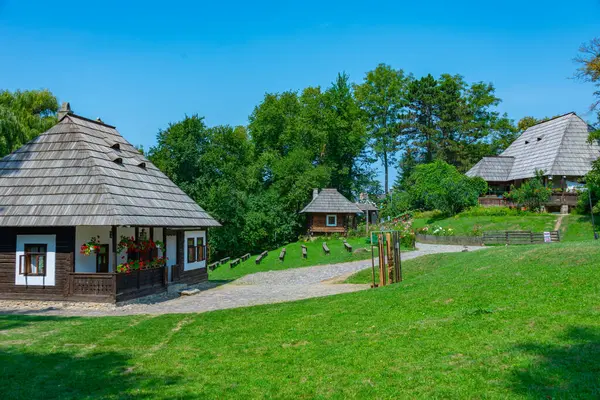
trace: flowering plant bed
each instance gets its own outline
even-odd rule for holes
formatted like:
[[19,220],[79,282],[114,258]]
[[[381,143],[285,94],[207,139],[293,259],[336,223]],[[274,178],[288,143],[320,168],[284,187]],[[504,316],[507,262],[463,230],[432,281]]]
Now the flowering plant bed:
[[100,244],[99,240],[100,238],[101,237],[97,236],[95,237],[91,237],[91,239],[87,242],[81,245],[80,249],[80,253],[89,256],[90,254],[98,252],[100,249]]
[[133,253],[145,252],[151,250],[155,249],[164,250],[165,246],[163,242],[159,241],[155,241],[151,239],[147,239],[139,240],[136,242],[134,237],[121,236],[121,238],[117,246],[117,252],[121,252],[126,250],[128,254]]
[[163,256],[164,257],[157,257],[150,260],[134,260],[117,265],[116,269],[117,273],[131,273],[132,271],[141,270],[151,269],[164,267],[168,258]]

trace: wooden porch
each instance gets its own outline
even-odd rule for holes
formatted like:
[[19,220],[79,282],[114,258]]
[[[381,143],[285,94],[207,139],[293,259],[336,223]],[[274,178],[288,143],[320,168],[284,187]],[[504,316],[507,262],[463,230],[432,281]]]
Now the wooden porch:
[[[578,197],[577,193],[564,193],[560,194],[552,194],[546,205],[552,207],[552,206],[559,207],[565,205],[572,207],[576,206],[578,201]],[[515,203],[502,197],[494,196],[485,196],[483,197],[479,197],[479,205],[486,207],[499,206],[516,207]]]
[[163,292],[167,290],[168,282],[167,267],[162,267],[152,269],[131,271],[131,273],[81,273],[73,272],[68,274],[65,297],[69,300],[78,301],[101,302],[114,303]]

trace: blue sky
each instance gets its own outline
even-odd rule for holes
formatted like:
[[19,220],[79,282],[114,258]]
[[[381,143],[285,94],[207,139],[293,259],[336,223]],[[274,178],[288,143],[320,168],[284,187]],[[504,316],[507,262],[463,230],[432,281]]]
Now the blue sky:
[[468,81],[492,82],[503,102],[499,109],[516,120],[526,115],[541,117],[574,111],[591,120],[592,87],[570,79],[576,67],[572,60],[580,44],[600,34],[600,0],[585,0],[566,3],[557,1],[520,1],[486,2],[482,1],[372,2],[345,1],[255,2],[113,1],[92,2],[70,1],[49,2],[0,0],[0,88],[13,90],[48,88],[62,101],[69,101],[76,113],[114,124],[129,141],[147,148],[154,143],[157,130],[190,114],[205,115],[207,124],[246,124],[248,116],[266,93],[329,84],[341,70],[347,72],[353,81],[361,81],[366,71],[383,62],[419,76],[427,74],[459,73]]

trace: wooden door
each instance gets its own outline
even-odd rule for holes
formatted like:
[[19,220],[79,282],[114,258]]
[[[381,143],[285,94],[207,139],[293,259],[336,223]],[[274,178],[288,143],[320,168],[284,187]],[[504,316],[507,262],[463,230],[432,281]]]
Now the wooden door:
[[96,273],[105,273],[109,272],[109,248],[108,244],[102,244],[104,245],[99,245],[100,249],[98,251],[96,255]]

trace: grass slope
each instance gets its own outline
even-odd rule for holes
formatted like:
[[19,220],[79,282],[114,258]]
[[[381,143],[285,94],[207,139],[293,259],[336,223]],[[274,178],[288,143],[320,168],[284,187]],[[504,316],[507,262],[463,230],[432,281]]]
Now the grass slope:
[[62,318],[23,316],[0,316],[0,372],[2,398],[47,398],[355,398],[600,398],[600,279],[598,273],[600,254],[595,241],[541,246],[519,246],[495,248],[477,252],[430,256],[405,262],[405,280],[402,284],[332,297],[193,315],[179,315],[91,318]]
[[[369,252],[351,253],[347,252],[343,245],[342,239],[336,239],[332,238],[324,239],[319,238],[314,241],[306,243],[302,242],[291,243],[284,246],[286,249],[286,255],[283,263],[278,259],[281,248],[271,251],[259,265],[255,264],[256,254],[232,269],[229,264],[220,266],[215,270],[209,273],[209,279],[214,281],[227,280],[232,280],[248,274],[257,272],[295,268],[308,266],[346,262],[366,259],[371,257],[370,248],[366,243],[366,238],[351,238],[347,240],[353,247],[353,251],[362,248],[368,248]],[[301,245],[306,245],[308,255],[307,259],[302,259]],[[326,242],[330,250],[330,254],[326,256],[322,248],[322,242]]]
[[533,215],[503,216],[463,216],[459,214],[457,216],[443,219],[427,218],[414,218],[413,227],[417,229],[427,226],[440,226],[444,228],[452,228],[458,236],[471,234],[475,225],[479,225],[482,231],[507,230],[529,230],[537,232],[549,231],[553,230],[558,215],[549,214]]
[[[590,216],[585,216],[572,214],[564,217],[560,227],[561,236],[561,240],[567,242],[593,240],[594,238]],[[600,222],[600,217],[596,217],[595,223]]]

